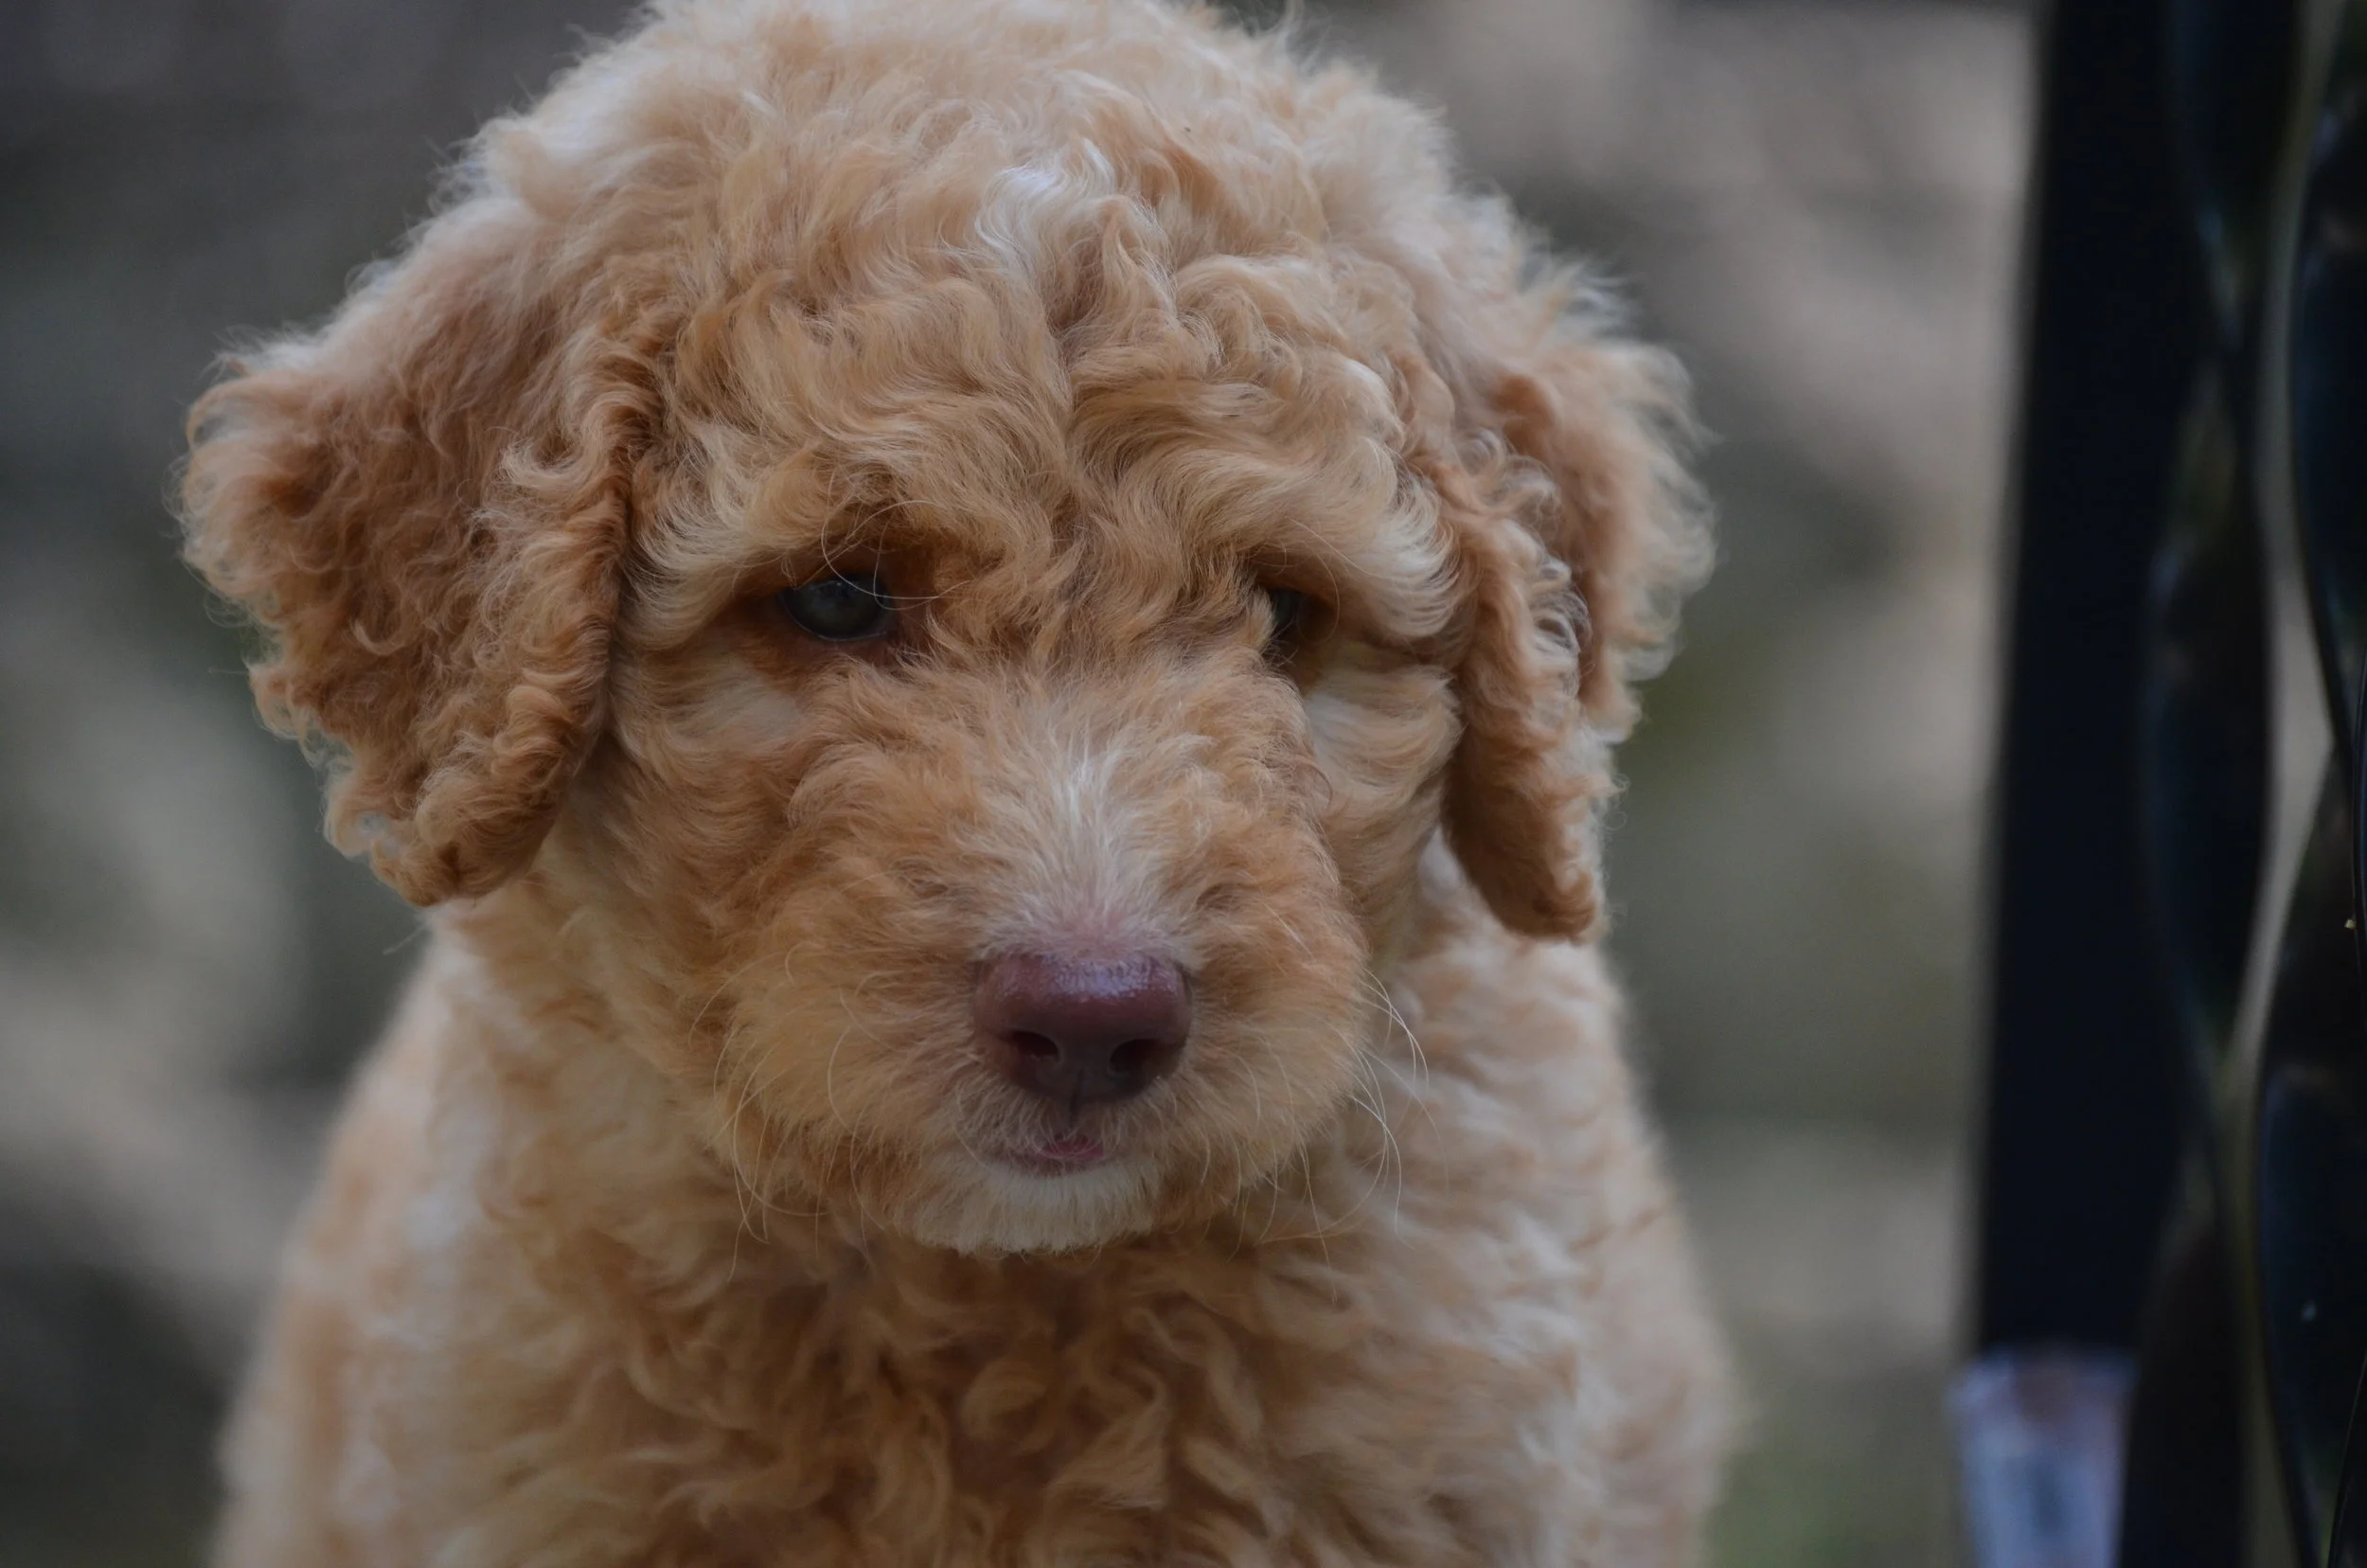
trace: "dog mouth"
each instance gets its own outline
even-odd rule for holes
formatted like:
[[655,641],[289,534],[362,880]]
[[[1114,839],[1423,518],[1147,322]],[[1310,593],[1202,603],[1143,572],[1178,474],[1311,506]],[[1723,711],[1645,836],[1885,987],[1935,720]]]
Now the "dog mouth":
[[1101,1138],[1085,1131],[1068,1131],[1031,1143],[1006,1148],[994,1156],[1000,1163],[1031,1175],[1055,1177],[1084,1171],[1108,1163],[1114,1153]]

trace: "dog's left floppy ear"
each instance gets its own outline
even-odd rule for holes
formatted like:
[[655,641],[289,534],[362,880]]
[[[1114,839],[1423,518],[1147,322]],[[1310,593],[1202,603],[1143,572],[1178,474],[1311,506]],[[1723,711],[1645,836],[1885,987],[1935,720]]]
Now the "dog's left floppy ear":
[[1682,377],[1667,356],[1611,335],[1576,282],[1549,279],[1434,318],[1433,361],[1453,407],[1452,461],[1436,477],[1463,582],[1468,633],[1456,670],[1465,730],[1448,778],[1444,819],[1449,841],[1472,882],[1505,926],[1527,935],[1584,940],[1598,927],[1596,807],[1615,791],[1609,752],[1634,719],[1629,681],[1646,672],[1672,627],[1678,599],[1707,571],[1708,535],[1682,460],[1689,431]]
[[632,477],[653,403],[647,323],[634,321],[610,269],[569,257],[554,223],[517,195],[482,187],[426,225],[398,260],[359,288],[325,329],[250,355],[193,410],[182,497],[188,557],[213,586],[254,616],[270,640],[250,672],[260,709],[276,728],[329,745],[329,836],[418,905],[487,891],[529,861],[599,725]]

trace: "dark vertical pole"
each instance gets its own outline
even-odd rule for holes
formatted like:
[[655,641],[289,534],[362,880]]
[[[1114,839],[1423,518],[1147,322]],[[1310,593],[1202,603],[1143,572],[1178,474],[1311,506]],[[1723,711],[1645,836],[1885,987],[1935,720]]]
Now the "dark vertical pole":
[[2162,0],[2058,0],[2043,47],[2041,131],[2030,221],[2028,329],[2016,501],[2019,521],[1994,882],[1994,987],[1979,1245],[1976,1331],[1981,1348],[2050,1343],[2130,1348],[2163,1226],[2181,1126],[2179,1054],[2150,943],[2136,814],[2138,729],[2148,568],[2164,523],[2180,422],[2207,330],[2207,303],[2173,160]]

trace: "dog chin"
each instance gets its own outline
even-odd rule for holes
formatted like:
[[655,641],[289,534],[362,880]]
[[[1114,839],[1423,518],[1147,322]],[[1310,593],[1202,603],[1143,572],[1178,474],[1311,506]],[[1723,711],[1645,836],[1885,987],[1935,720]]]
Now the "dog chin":
[[1153,1227],[1160,1174],[1153,1161],[1143,1155],[1124,1155],[1086,1167],[1051,1171],[964,1155],[946,1160],[935,1184],[938,1196],[899,1218],[912,1239],[976,1256],[1078,1251],[1112,1242]]

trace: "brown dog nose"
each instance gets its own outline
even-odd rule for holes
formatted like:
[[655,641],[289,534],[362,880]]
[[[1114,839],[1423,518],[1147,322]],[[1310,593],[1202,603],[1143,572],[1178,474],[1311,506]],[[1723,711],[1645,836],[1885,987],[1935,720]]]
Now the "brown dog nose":
[[1012,953],[989,961],[979,977],[974,1003],[976,1025],[994,1043],[1006,1072],[1023,1087],[1070,1105],[1122,1099],[1139,1093],[1173,1069],[1188,1035],[1191,1009],[1187,985],[1179,968],[1163,958],[1138,953],[1112,960],[1081,960],[1037,953]]

